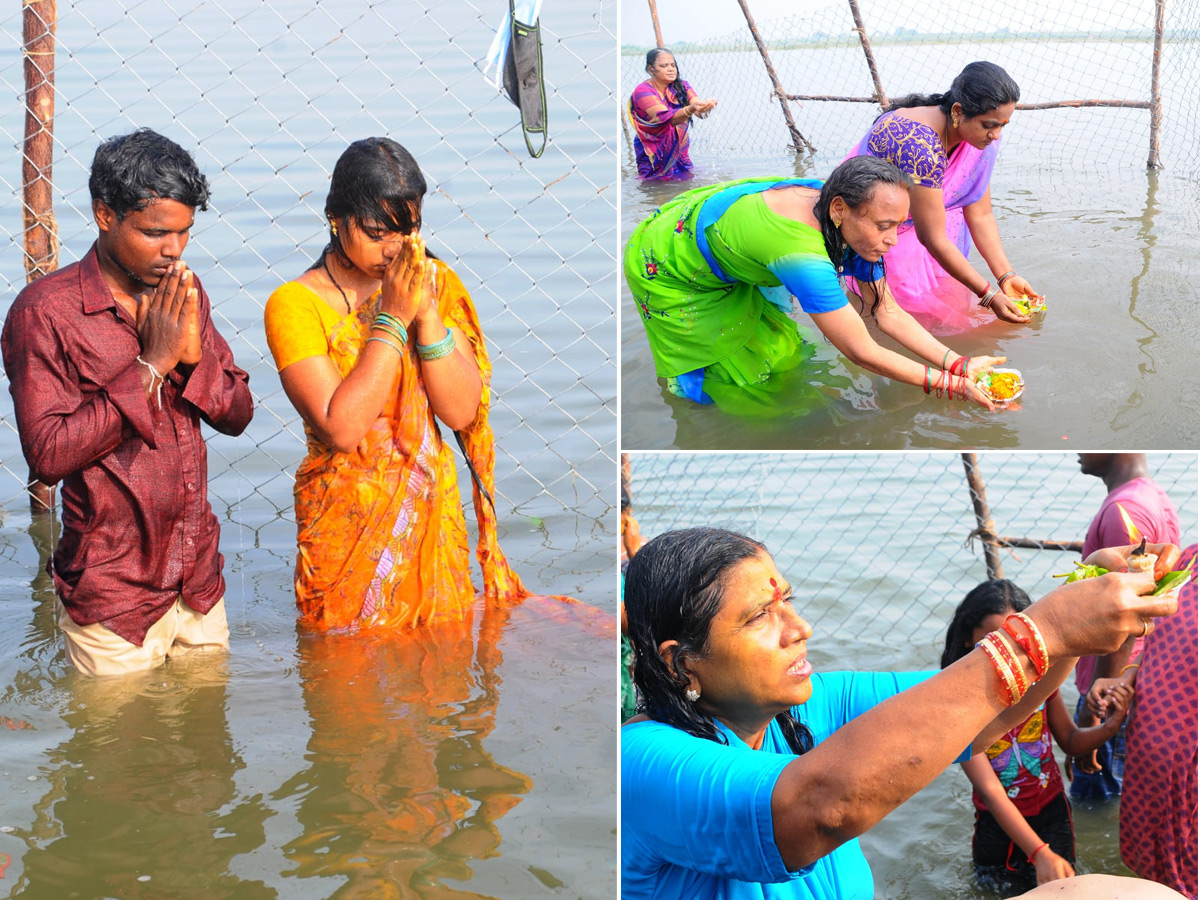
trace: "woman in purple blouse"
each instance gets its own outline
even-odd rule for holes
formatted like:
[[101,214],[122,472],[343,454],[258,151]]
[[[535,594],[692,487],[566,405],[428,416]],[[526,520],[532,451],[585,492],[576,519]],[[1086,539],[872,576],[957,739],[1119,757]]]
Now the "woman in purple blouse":
[[[952,333],[972,326],[973,295],[1000,320],[1022,324],[1032,317],[1019,311],[1014,299],[1038,296],[1027,280],[1015,272],[1004,252],[991,202],[990,179],[999,148],[1001,131],[1010,120],[1020,95],[1019,87],[1001,67],[989,62],[973,62],[962,71],[945,94],[913,95],[895,99],[848,156],[869,155],[889,160],[913,179],[910,220],[900,227],[898,245],[888,253],[889,282],[897,302],[934,333]],[[995,279],[993,283],[977,272],[966,258],[973,241]]]
[[656,48],[647,53],[645,70],[650,77],[635,88],[630,99],[628,114],[636,132],[634,147],[640,177],[648,179],[678,179],[690,177],[692,165],[689,155],[689,125],[693,115],[704,119],[717,104],[715,99],[701,100],[688,83],[680,78],[674,56],[665,48]]

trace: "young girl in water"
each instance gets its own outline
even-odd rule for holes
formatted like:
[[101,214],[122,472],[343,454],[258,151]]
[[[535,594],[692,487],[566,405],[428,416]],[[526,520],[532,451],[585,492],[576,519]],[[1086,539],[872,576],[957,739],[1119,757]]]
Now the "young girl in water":
[[[1088,753],[1116,734],[1132,700],[1132,689],[1113,696],[1107,720],[1093,728],[1077,728],[1057,690],[1035,713],[982,753],[961,764],[971,783],[976,816],[972,852],[977,879],[987,888],[1021,892],[1052,880],[1074,876],[1075,848],[1070,809],[1050,742],[1050,733],[1068,756]],[[1004,627],[1007,619],[1030,605],[1030,597],[1008,580],[989,580],[973,588],[960,604],[948,629],[941,665],[943,669],[967,654],[986,634]],[[1023,634],[1018,621],[1010,625]]]

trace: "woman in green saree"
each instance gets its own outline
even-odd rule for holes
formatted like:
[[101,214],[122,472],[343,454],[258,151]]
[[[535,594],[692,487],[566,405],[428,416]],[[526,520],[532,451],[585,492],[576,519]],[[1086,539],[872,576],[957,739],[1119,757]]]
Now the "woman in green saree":
[[[624,271],[646,331],[658,374],[666,378],[673,394],[735,411],[775,402],[773,376],[799,366],[814,352],[789,314],[793,295],[818,328],[848,360],[876,374],[919,387],[937,396],[970,401],[992,410],[995,404],[974,382],[975,375],[1004,361],[1004,357],[963,357],[938,341],[897,305],[885,280],[884,253],[897,243],[897,227],[909,216],[908,178],[889,162],[869,157],[853,157],[836,168],[828,180],[761,178],[707,186],[688,191],[668,202],[636,228],[624,253]],[[914,360],[881,346],[869,333],[863,317],[874,318],[880,330],[919,359]],[[864,288],[860,313],[851,306],[840,277],[851,276]]]

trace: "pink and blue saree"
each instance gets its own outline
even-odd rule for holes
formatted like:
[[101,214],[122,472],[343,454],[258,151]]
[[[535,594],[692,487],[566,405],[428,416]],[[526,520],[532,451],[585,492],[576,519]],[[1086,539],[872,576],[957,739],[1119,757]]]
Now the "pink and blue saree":
[[686,81],[680,81],[686,100],[682,105],[670,90],[665,97],[658,91],[650,79],[636,86],[631,96],[627,112],[636,133],[633,143],[640,177],[648,179],[679,179],[691,177],[692,165],[689,155],[689,120],[673,125],[670,120],[679,109],[696,98],[696,93]]
[[[941,139],[934,129],[903,116],[903,109],[882,115],[848,156],[869,155],[888,160],[913,178],[915,186],[941,188],[946,211],[946,234],[963,255],[968,257],[972,243],[962,210],[986,195],[999,149],[999,139],[982,151],[962,141],[947,158]],[[992,320],[993,314],[978,307],[971,291],[948,274],[919,241],[911,217],[900,225],[898,245],[887,252],[884,259],[888,284],[899,305],[934,334],[957,333]]]

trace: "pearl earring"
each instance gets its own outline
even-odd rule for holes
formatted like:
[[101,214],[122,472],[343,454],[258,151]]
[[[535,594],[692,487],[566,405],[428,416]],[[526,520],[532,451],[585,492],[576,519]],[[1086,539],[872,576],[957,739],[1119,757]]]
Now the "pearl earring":
[[695,689],[690,688],[686,690],[685,695],[688,700],[692,702],[696,702],[700,696],[700,692]]

